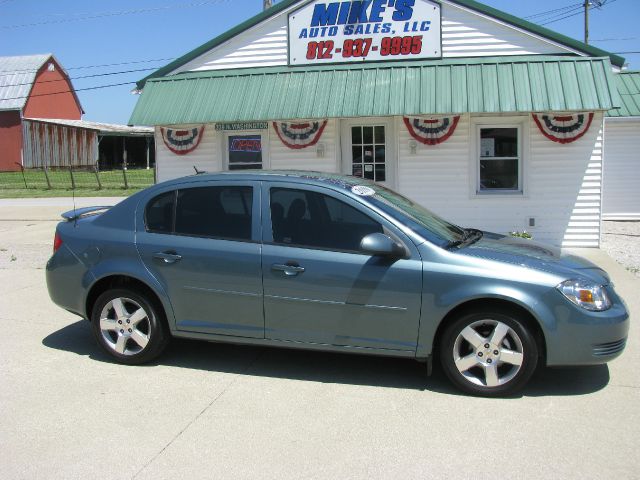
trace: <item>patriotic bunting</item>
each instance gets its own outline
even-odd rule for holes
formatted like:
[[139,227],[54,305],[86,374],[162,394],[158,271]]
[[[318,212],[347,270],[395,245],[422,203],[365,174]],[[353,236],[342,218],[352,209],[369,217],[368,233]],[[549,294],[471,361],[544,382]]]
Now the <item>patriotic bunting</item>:
[[169,150],[175,154],[180,155],[185,155],[195,150],[199,145],[203,136],[205,126],[203,124],[202,126],[185,129],[173,129],[161,127],[161,132],[164,143]]
[[444,142],[454,134],[461,116],[446,117],[440,116],[430,116],[428,117],[404,117],[404,122],[411,136],[418,141],[426,145],[436,145]]
[[590,127],[594,117],[594,113],[564,114],[565,115],[537,114],[533,113],[533,117],[543,135],[556,143],[566,144],[574,142],[586,134]]
[[328,122],[327,119],[323,121],[304,122],[273,122],[273,126],[280,139],[285,145],[291,149],[303,149],[316,144],[319,140]]

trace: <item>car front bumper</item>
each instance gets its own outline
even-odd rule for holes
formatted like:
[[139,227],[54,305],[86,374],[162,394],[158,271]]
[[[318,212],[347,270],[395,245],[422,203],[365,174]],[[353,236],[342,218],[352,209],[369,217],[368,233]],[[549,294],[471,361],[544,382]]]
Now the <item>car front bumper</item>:
[[621,355],[626,345],[630,324],[630,318],[625,304],[612,288],[607,287],[607,291],[613,302],[612,308],[602,312],[591,312],[574,305],[565,299],[558,292],[551,310],[555,318],[554,327],[545,332],[547,349],[547,365],[552,366],[594,365],[606,363]]

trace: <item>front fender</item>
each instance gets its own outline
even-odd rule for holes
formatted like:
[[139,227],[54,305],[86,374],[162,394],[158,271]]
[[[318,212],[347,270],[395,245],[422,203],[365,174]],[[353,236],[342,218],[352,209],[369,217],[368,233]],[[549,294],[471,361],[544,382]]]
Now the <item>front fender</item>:
[[450,258],[445,262],[425,262],[423,283],[422,314],[417,352],[417,357],[427,357],[432,354],[438,328],[451,312],[468,303],[486,300],[496,300],[510,303],[527,311],[538,322],[546,339],[548,333],[558,329],[557,320],[552,311],[542,299],[552,290],[556,280],[553,276],[516,266],[507,266],[484,260],[461,259],[456,266]]

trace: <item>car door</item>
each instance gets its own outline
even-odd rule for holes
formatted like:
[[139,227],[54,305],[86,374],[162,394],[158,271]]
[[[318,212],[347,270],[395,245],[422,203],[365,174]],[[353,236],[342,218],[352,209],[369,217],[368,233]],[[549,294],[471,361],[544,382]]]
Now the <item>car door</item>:
[[[422,281],[422,264],[418,251],[409,239],[378,215],[348,196],[327,188],[289,183],[267,182],[263,187],[263,255],[265,322],[265,336],[270,339],[318,344],[410,351],[415,351],[419,327]],[[376,232],[389,233],[406,246],[409,258],[391,259],[368,255],[359,250],[360,241],[365,235]]]
[[162,284],[168,293],[175,314],[177,330],[257,338],[264,338],[260,232],[260,182],[235,182],[187,184],[182,188],[172,189],[149,200],[144,211],[138,214],[137,248],[144,265]]

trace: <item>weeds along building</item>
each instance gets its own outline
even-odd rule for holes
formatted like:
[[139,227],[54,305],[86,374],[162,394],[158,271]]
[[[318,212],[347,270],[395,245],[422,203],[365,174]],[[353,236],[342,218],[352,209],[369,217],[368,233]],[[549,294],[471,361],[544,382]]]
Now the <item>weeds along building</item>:
[[530,230],[536,239],[564,246],[599,246],[603,199],[604,115],[623,106],[616,79],[624,64],[624,59],[471,0],[418,0],[329,2],[302,0],[285,0],[167,65],[138,83],[141,95],[129,123],[155,127],[158,180],[164,180],[192,173],[194,169],[220,171],[251,168],[316,170],[356,175],[388,185],[460,225],[499,232]]

